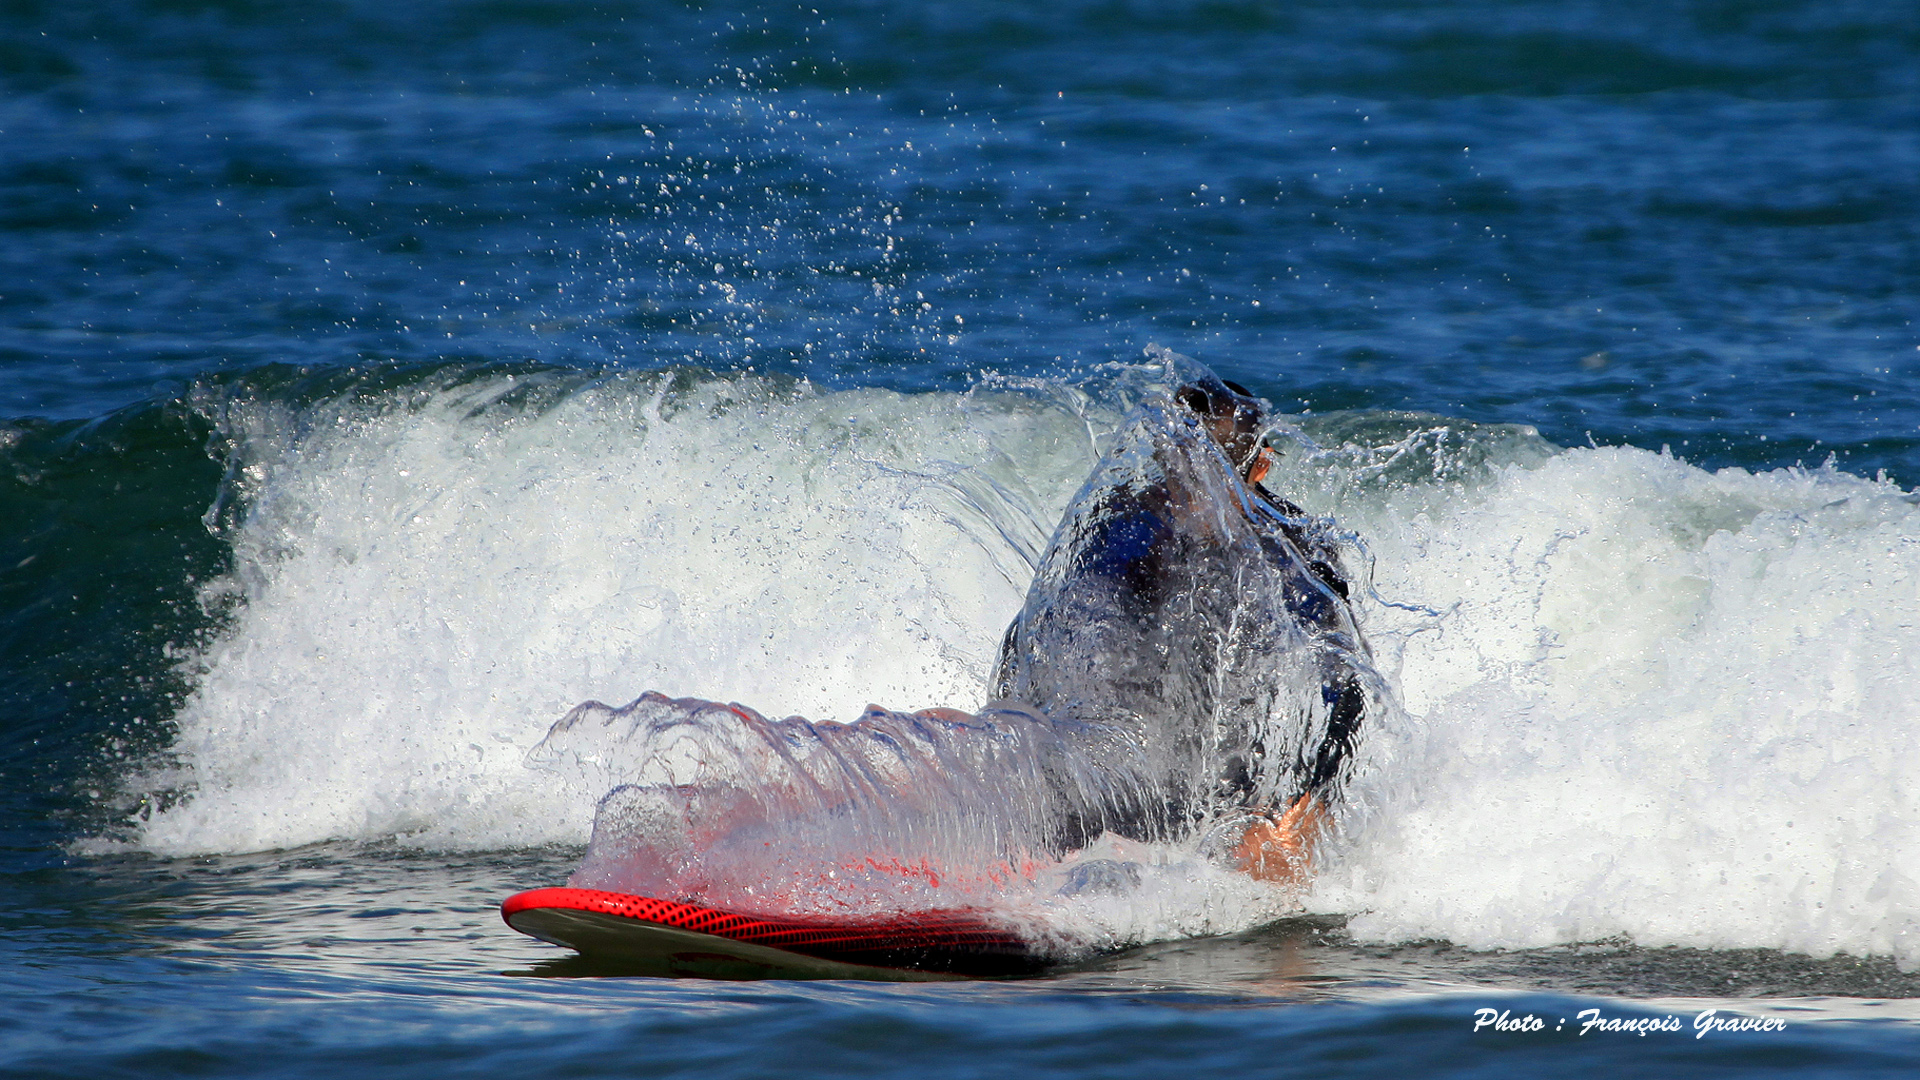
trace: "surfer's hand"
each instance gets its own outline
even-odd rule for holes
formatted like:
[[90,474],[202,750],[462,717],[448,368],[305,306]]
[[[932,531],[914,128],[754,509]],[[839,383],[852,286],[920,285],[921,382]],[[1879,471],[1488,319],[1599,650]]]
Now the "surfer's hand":
[[1248,829],[1233,852],[1240,868],[1255,879],[1283,885],[1296,886],[1303,884],[1311,869],[1312,850],[1324,825],[1325,809],[1311,794],[1301,796],[1276,820],[1260,820]]

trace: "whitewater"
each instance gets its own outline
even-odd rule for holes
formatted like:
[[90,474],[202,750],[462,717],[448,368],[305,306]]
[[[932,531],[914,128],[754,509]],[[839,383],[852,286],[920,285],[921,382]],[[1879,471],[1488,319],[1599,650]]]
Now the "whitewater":
[[[213,421],[229,477],[207,520],[232,547],[233,570],[199,587],[220,628],[178,661],[194,682],[169,752],[128,776],[129,830],[91,843],[175,856],[288,848],[327,840],[388,841],[438,851],[584,844],[603,788],[528,760],[555,722],[589,699],[624,704],[648,690],[744,703],[766,715],[852,720],[869,706],[978,709],[997,646],[1053,527],[1152,373],[1120,366],[1080,381],[983,379],[966,392],[841,391],[768,375],[449,370],[304,398],[242,381],[203,384],[194,406]],[[1920,505],[1899,485],[1830,468],[1707,472],[1667,453],[1615,446],[1555,447],[1522,425],[1478,425],[1414,412],[1293,416],[1275,437],[1282,456],[1267,486],[1347,530],[1368,563],[1354,609],[1402,711],[1370,723],[1348,793],[1350,814],[1303,908],[1343,916],[1360,941],[1441,939],[1481,950],[1592,941],[1885,956],[1920,967],[1920,882],[1900,868],[1920,865],[1920,709],[1908,689],[1920,674]],[[1273,898],[1169,862],[1146,914],[1127,914],[1134,938],[1228,931],[1274,914]]]

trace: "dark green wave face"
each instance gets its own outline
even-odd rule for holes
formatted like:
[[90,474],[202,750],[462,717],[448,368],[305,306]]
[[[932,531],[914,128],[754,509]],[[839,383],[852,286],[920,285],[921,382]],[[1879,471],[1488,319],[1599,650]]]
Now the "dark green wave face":
[[171,733],[167,722],[190,680],[177,666],[214,619],[199,604],[194,588],[227,568],[227,552],[202,522],[219,484],[220,466],[206,451],[212,426],[178,402],[136,405],[93,421],[34,422],[0,426],[0,621],[0,751],[5,757],[4,844],[20,857],[112,822],[114,777],[128,765],[166,747]]

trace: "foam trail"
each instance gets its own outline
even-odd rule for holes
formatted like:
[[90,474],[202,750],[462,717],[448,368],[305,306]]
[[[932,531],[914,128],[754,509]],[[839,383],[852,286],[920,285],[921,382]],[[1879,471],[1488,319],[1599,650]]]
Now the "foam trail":
[[975,716],[941,709],[906,716],[872,707],[853,724],[768,719],[741,706],[649,694],[620,709],[585,703],[557,724],[529,759],[541,768],[569,775],[586,789],[615,784],[599,804],[587,857],[568,882],[571,886],[677,899],[742,912],[839,915],[960,908],[990,911],[1063,959],[1095,949],[1181,936],[1242,930],[1298,908],[1295,895],[1222,866],[1196,845],[1147,844],[1107,834],[1078,850],[1062,850],[1062,825],[1113,802],[1111,763],[1087,755],[1083,727],[1015,708],[990,708]]

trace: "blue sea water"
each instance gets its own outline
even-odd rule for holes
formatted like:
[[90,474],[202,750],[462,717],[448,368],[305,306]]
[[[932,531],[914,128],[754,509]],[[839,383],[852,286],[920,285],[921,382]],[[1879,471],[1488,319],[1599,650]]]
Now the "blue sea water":
[[[608,0],[15,2],[0,7],[0,944],[0,1068],[14,1075],[1056,1075],[1910,1075],[1920,1060],[1920,628],[1920,328],[1920,16],[1903,4],[1729,0],[1683,4],[1497,2],[619,3]],[[1366,543],[1373,591],[1358,614],[1407,715],[1369,735],[1354,796],[1365,810],[1297,917],[1194,937],[1178,896],[1139,916],[1145,944],[1034,980],[930,986],[656,981],[598,969],[499,924],[502,896],[562,880],[580,858],[593,803],[526,765],[526,753],[572,705],[659,690],[847,719],[865,704],[972,707],[1046,535],[1151,367],[1149,343],[1194,356],[1270,400],[1294,425],[1276,483]],[[1785,1021],[1774,1031],[1695,1034],[1703,1010]],[[1582,1016],[1679,1020],[1682,1032],[1582,1030]],[[1543,1031],[1475,1029],[1479,1009],[1543,1017]]]

